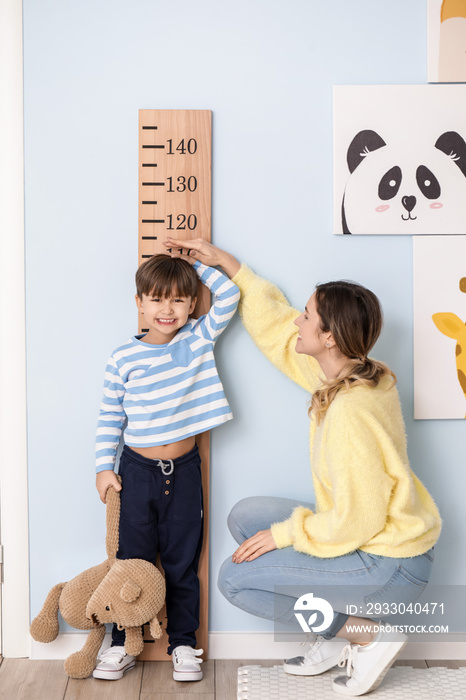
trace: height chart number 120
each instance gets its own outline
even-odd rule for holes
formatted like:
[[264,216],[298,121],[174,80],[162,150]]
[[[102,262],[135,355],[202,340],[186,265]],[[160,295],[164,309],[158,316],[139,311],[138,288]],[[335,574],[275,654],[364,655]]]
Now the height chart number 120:
[[163,242],[168,236],[184,239],[200,237],[210,240],[211,232],[211,110],[139,110],[139,264],[156,253],[166,252]]

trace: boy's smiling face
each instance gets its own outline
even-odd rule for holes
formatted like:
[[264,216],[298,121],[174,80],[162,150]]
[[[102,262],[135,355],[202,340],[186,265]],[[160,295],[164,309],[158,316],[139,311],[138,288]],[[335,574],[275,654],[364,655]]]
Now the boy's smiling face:
[[174,292],[171,295],[163,297],[143,294],[141,299],[137,294],[135,298],[137,306],[140,313],[144,314],[145,326],[149,329],[142,341],[154,344],[165,344],[170,342],[181,328],[186,324],[189,316],[193,311],[196,303],[196,298],[177,296]]

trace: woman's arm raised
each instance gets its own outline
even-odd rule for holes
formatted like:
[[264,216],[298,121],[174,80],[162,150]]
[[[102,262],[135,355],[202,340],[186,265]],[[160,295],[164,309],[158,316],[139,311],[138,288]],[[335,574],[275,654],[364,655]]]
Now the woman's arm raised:
[[176,248],[172,255],[184,258],[191,262],[195,259],[211,266],[220,266],[228,275],[233,277],[241,292],[240,313],[244,326],[260,350],[277,368],[302,387],[312,393],[321,383],[323,376],[319,365],[315,359],[305,354],[296,354],[295,349],[298,329],[294,322],[300,312],[292,307],[278,288],[266,280],[256,275],[245,265],[241,265],[234,256],[201,239],[182,240],[178,239],[167,239],[165,243],[166,247]]
[[221,267],[230,278],[234,277],[239,270],[241,265],[237,259],[229,253],[217,247],[201,238],[186,240],[168,238],[163,242],[167,249],[174,248],[179,249],[182,253],[174,252],[171,255],[182,257],[191,262],[195,259],[210,267]]

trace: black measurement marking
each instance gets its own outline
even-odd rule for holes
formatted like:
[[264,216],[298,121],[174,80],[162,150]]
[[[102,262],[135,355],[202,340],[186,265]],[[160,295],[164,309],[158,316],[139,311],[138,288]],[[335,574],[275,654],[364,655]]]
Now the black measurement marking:
[[143,255],[140,257],[145,258],[150,258],[154,256],[150,255]]
[[157,201],[153,201],[147,200],[145,201],[141,201],[142,205],[157,205]]
[[143,218],[142,223],[165,223],[165,220],[150,220],[146,219],[145,221]]
[[142,240],[157,240],[157,236],[142,236]]
[[143,145],[142,148],[145,149],[163,149],[166,147],[163,145]]
[[142,129],[145,130],[156,130],[159,128],[156,126],[150,125],[149,125],[142,126]]
[[150,182],[142,182],[142,185],[145,186],[156,186],[157,184],[158,183]]
[[144,163],[143,165],[142,163],[142,167],[158,167],[158,164],[148,164]]
[[142,328],[141,330],[144,334],[144,332],[146,333],[150,332],[149,331],[148,327],[146,330],[146,328]]

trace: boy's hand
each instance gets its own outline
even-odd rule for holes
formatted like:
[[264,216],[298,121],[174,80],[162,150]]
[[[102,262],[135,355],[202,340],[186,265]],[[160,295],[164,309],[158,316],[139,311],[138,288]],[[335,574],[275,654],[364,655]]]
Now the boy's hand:
[[185,240],[172,238],[168,238],[163,242],[165,247],[175,249],[169,254],[173,257],[181,257],[192,263],[197,260],[206,265],[211,267],[220,266],[226,273],[229,277],[233,277],[238,271],[240,267],[240,263],[232,255],[208,242],[201,238]]
[[106,497],[107,491],[110,486],[113,486],[116,492],[120,492],[122,488],[120,484],[114,471],[112,470],[106,470],[99,472],[96,476],[96,485],[100,498],[103,503],[106,503]]

